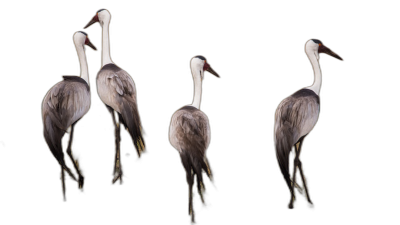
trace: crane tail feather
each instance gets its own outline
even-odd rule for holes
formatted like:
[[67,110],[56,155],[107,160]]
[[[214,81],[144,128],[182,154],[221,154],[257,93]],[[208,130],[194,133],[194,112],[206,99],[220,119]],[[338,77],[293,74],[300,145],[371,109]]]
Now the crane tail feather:
[[276,139],[275,147],[276,151],[276,154],[279,166],[282,174],[287,184],[290,191],[292,191],[291,187],[291,183],[289,169],[289,156],[293,145],[291,141],[290,142],[292,135],[289,129],[282,128],[276,132],[275,131]]
[[57,162],[67,173],[70,178],[76,182],[77,182],[77,179],[75,175],[69,167],[65,162],[65,153],[64,153],[62,144],[63,144],[62,140],[66,132],[64,129],[60,128],[60,122],[56,123],[51,119],[54,118],[46,114],[44,114],[43,117],[43,137],[49,149],[51,154]]
[[194,181],[194,176],[196,176],[197,182],[197,189],[203,203],[204,201],[203,194],[205,190],[205,186],[203,180],[202,171],[204,170],[211,181],[212,179],[212,172],[206,157],[201,157],[193,155],[188,152],[183,150],[180,154],[181,160],[186,172],[187,180],[189,187],[189,213],[192,217],[194,223],[194,215],[192,203],[193,201],[192,192],[192,188]]
[[139,156],[140,158],[141,153],[145,151],[145,142],[143,136],[143,131],[139,114],[137,107],[137,105],[133,102],[128,101],[124,101],[124,104],[121,110],[120,116],[120,120],[128,130],[133,142]]

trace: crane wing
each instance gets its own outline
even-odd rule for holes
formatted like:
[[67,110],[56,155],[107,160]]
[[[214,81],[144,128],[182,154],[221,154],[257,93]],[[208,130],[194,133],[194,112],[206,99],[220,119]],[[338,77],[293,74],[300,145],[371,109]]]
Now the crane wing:
[[42,108],[43,112],[43,116],[48,115],[51,119],[60,129],[65,130],[72,124],[78,120],[85,115],[88,111],[90,107],[91,102],[90,97],[90,89],[88,85],[82,78],[75,76],[63,76],[64,80],[58,83],[50,89],[44,98]]
[[142,127],[137,105],[135,83],[128,73],[118,67],[114,64],[106,64],[99,72],[97,76],[97,89],[100,99],[108,106],[112,108],[120,114],[122,118],[121,121],[129,131],[136,149],[139,155],[145,150],[145,145],[142,133]]
[[128,73],[120,68],[113,64],[107,64],[100,70],[97,76],[97,90],[100,97],[103,102],[111,107],[115,110],[121,113],[121,101],[122,101],[121,97],[126,99],[136,105],[136,93],[135,84],[133,80]]
[[72,176],[73,176],[69,169],[65,164],[62,149],[62,138],[69,127],[81,118],[88,112],[91,102],[89,85],[82,78],[74,76],[63,76],[64,80],[56,84],[48,91],[43,100],[42,105],[43,133],[46,141],[53,155],[64,169]]
[[171,121],[170,132],[170,140],[172,145],[179,151],[186,150],[184,151],[189,151],[194,154],[199,154],[203,156],[210,142],[210,128],[208,119],[206,115],[201,111],[194,107],[190,106],[185,106],[176,112],[173,116]]
[[317,122],[319,114],[319,96],[311,90],[307,89],[301,89],[281,102],[278,107],[275,114],[275,122],[274,137],[276,154],[281,171],[285,179],[287,184],[290,188],[292,184],[291,184],[289,172],[289,155],[293,146],[297,143],[299,139],[309,133]]

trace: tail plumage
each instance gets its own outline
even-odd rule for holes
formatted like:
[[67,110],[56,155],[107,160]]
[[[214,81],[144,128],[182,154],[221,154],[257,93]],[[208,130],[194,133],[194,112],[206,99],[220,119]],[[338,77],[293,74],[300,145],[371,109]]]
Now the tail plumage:
[[[278,163],[279,169],[283,177],[283,179],[288,187],[290,192],[292,192],[291,185],[293,181],[291,177],[290,166],[290,157],[293,147],[296,143],[296,137],[292,131],[289,126],[283,126],[275,131],[275,152],[276,160]],[[294,185],[297,191],[302,195],[304,195],[304,188],[295,181]]]
[[205,187],[203,181],[202,170],[204,170],[209,178],[212,180],[212,173],[207,158],[204,156],[189,154],[191,153],[183,150],[180,154],[182,163],[185,169],[187,177],[187,181],[189,186],[189,213],[192,217],[192,222],[194,222],[193,200],[192,189],[194,182],[194,177],[196,174],[197,182],[197,189],[203,203],[204,203],[203,192],[205,191]]
[[142,132],[143,132],[140,118],[136,103],[135,102],[135,101],[128,100],[123,102],[123,104],[120,115],[120,120],[129,131],[131,138],[139,156],[140,158],[141,153],[145,151],[145,144]]
[[69,167],[65,162],[65,154],[63,150],[63,144],[62,139],[66,131],[60,127],[62,125],[58,122],[55,122],[51,119],[56,115],[51,115],[51,112],[43,114],[43,137],[49,149],[51,154],[57,162],[67,173],[70,178],[76,182],[78,182],[78,181],[75,175]]
[[285,129],[285,127],[281,127],[280,129],[275,132],[275,144],[276,154],[281,172],[290,190],[292,193],[290,176],[289,169],[289,155],[291,151],[293,144],[291,140],[292,136],[292,132],[290,132],[290,129]]

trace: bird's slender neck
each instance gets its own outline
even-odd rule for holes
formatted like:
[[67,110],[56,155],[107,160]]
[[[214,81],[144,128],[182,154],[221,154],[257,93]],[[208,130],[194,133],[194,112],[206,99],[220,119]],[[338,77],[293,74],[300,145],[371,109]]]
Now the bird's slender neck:
[[314,83],[310,86],[306,88],[313,90],[317,95],[319,95],[321,87],[322,81],[322,75],[319,63],[319,57],[317,52],[307,52],[307,55],[312,65],[314,73]]
[[110,53],[110,49],[109,32],[109,27],[110,21],[108,20],[109,21],[104,21],[102,27],[102,67],[107,64],[112,63],[113,63],[111,59]]
[[192,106],[198,108],[196,109],[200,109],[201,100],[202,94],[202,83],[201,74],[199,74],[203,71],[199,71],[195,70],[195,71],[192,70],[193,79],[194,83],[194,95],[192,104],[191,104]]
[[89,86],[89,77],[88,68],[85,51],[83,45],[84,44],[79,44],[75,43],[75,45],[77,52],[79,60],[80,66],[80,77],[86,81]]

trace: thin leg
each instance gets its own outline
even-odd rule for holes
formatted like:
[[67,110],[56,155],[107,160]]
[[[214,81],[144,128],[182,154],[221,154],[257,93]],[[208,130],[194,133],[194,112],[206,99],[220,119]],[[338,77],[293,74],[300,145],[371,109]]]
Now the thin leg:
[[61,190],[61,194],[62,194],[64,201],[66,198],[66,179],[65,172],[73,181],[78,182],[78,180],[73,172],[68,166],[65,162],[65,154],[63,148],[63,139],[65,131],[60,129],[56,129],[49,132],[45,131],[43,136],[49,149],[51,154],[57,162],[60,167]]
[[[300,172],[301,176],[305,191],[307,199],[310,204],[313,204],[309,196],[308,188],[307,187],[305,178],[302,168],[302,164],[300,160],[298,160],[298,165]],[[300,145],[298,149],[296,149],[296,154],[299,156],[301,152],[302,143],[304,139],[304,137],[303,137],[299,140],[300,144]]]
[[66,192],[65,185],[65,178],[64,169],[62,165],[61,168],[61,176],[62,184],[63,196],[65,202],[66,200],[66,198],[65,193]]
[[61,139],[60,142],[60,147],[57,153],[57,157],[56,159],[58,163],[64,170],[71,179],[77,183],[78,183],[78,180],[75,175],[69,167],[65,162],[65,155],[62,147],[63,145],[63,143]]
[[114,127],[114,159],[113,178],[111,182],[113,184],[115,184],[118,180],[120,185],[124,184],[123,183],[123,176],[124,172],[122,168],[121,153],[121,126],[118,120],[117,119],[117,113],[114,109],[109,106],[106,105],[107,110],[111,115],[112,120]]
[[293,172],[293,176],[291,186],[291,199],[289,204],[289,208],[293,209],[293,202],[295,199],[294,189],[296,182],[296,174],[298,162],[299,161],[298,157],[297,150],[300,144],[300,142],[299,142],[295,144],[296,154],[294,161]]
[[79,168],[79,164],[77,160],[74,160],[74,158],[72,154],[71,145],[72,147],[73,136],[74,128],[75,124],[72,124],[71,127],[70,137],[67,150],[67,153],[69,156],[74,165],[76,172],[78,173],[79,179],[78,181],[79,189],[81,189],[83,188],[84,178],[81,173]]

